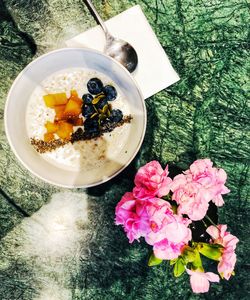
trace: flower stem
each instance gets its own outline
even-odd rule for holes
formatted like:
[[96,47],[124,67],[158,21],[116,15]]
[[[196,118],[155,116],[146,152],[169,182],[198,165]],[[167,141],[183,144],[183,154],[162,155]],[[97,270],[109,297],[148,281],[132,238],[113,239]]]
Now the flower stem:
[[213,222],[209,216],[205,215],[205,218],[213,225],[217,228],[218,228],[216,224]]
[[202,222],[207,229],[208,226],[203,219]]

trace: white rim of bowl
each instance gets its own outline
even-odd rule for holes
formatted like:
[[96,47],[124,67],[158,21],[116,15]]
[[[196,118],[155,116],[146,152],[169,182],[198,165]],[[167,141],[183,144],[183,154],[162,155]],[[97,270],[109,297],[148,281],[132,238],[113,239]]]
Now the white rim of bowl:
[[[18,75],[13,82],[9,91],[7,95],[4,112],[4,126],[7,139],[13,152],[18,159],[27,170],[32,174],[44,181],[55,186],[66,188],[88,188],[100,185],[114,178],[125,169],[126,169],[135,157],[140,149],[145,136],[147,120],[147,115],[145,103],[142,93],[136,81],[130,72],[126,68],[111,57],[97,50],[86,47],[80,47],[76,48],[70,47],[72,48],[62,48],[51,51],[40,56],[36,58],[25,67]],[[143,129],[140,140],[138,144],[134,153],[124,166],[122,167],[110,176],[100,181],[98,181],[88,185],[71,185],[56,183],[49,180],[41,176],[35,172],[28,166],[26,164],[21,158],[17,152],[13,145],[8,131],[7,120],[7,110],[10,100],[10,96],[16,84],[21,76],[34,64],[39,60],[45,58],[45,57],[58,52],[71,51],[74,50],[85,50],[100,54],[114,62],[117,65],[125,72],[127,73],[133,82],[136,87],[138,91],[142,101],[143,111]]]

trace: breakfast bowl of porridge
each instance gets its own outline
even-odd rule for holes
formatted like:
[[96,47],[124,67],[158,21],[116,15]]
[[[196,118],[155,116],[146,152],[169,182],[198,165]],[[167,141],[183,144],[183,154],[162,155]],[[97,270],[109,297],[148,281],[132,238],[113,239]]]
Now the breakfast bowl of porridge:
[[111,58],[95,50],[84,48],[68,48],[50,52],[38,58],[28,65],[19,75],[14,82],[9,92],[5,108],[5,129],[7,137],[13,151],[22,164],[32,173],[43,180],[55,185],[71,188],[78,187],[91,187],[105,182],[120,173],[133,159],[140,148],[144,137],[146,125],[146,112],[144,100],[136,83],[130,73],[122,66]]

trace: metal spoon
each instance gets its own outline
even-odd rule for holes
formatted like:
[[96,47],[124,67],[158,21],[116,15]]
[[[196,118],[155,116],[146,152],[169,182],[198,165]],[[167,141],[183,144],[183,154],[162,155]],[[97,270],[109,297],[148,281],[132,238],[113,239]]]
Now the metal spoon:
[[90,0],[84,0],[85,3],[88,8],[102,28],[104,32],[106,39],[106,44],[104,49],[104,53],[110,56],[116,60],[124,66],[128,71],[132,73],[136,68],[138,63],[138,59],[137,54],[134,48],[127,42],[123,40],[113,37],[109,32],[104,22],[96,10],[94,6]]

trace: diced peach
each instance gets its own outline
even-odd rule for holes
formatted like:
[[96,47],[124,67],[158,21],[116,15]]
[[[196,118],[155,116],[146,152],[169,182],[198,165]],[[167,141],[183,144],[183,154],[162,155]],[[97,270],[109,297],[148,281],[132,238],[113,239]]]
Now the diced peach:
[[55,106],[54,109],[56,114],[55,117],[55,121],[65,120],[63,119],[65,119],[64,112],[66,105],[57,105],[59,106]]
[[82,106],[83,102],[84,101],[80,98],[73,97],[69,99],[72,99],[76,102],[81,106]]
[[47,129],[47,133],[55,133],[58,129],[58,125],[57,123],[53,123],[49,121],[47,121],[45,125],[46,129]]
[[74,97],[78,98],[78,94],[76,90],[71,90],[70,93],[70,98],[73,97]]
[[54,93],[55,102],[56,102],[55,104],[56,106],[66,104],[68,100],[66,94],[67,93],[56,93],[55,95]]
[[80,99],[76,90],[71,90],[70,93],[71,94],[69,100],[71,99],[75,101],[76,102],[77,102],[82,105],[83,101],[81,98]]
[[54,134],[50,132],[48,132],[44,134],[44,141],[47,142],[54,140]]
[[62,105],[67,103],[68,99],[67,98],[66,93],[56,93],[54,94],[50,94],[43,96],[43,98],[47,107],[53,108],[58,105]]
[[44,96],[45,105],[55,110],[55,116],[54,123],[48,121],[45,125],[47,132],[44,136],[44,140],[49,141],[54,139],[54,132],[62,139],[69,139],[73,131],[73,126],[83,126],[83,119],[79,117],[83,103],[82,99],[78,97],[78,94],[76,90],[70,90],[70,98],[67,99],[66,93],[49,94]]
[[71,134],[73,131],[73,125],[67,122],[63,121],[62,121],[58,123],[59,127],[59,128],[56,133],[61,139],[70,139]]
[[82,126],[83,124],[83,119],[81,118],[76,118],[72,119],[71,123],[75,126]]
[[48,94],[48,95],[43,96],[44,101],[46,106],[52,108],[54,107],[55,103],[54,98],[52,94]]
[[72,117],[77,116],[78,118],[79,114],[80,116],[82,103],[79,103],[79,101],[70,98],[67,104],[66,105],[64,112],[64,116],[68,117]]

